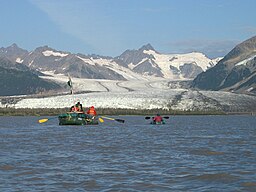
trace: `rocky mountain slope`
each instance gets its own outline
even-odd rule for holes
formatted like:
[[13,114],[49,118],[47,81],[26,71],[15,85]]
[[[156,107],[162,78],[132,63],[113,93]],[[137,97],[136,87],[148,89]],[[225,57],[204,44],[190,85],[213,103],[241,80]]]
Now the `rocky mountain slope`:
[[212,68],[198,75],[194,80],[191,87],[207,90],[224,90],[242,93],[240,92],[247,93],[256,94],[256,36],[245,41],[238,45],[233,49],[221,60]]
[[47,80],[39,78],[38,76],[40,73],[29,69],[28,67],[22,64],[20,64],[14,63],[7,59],[3,57],[0,57],[0,88],[1,86],[0,92],[0,96],[15,95],[20,95],[33,94],[62,88],[56,83]]

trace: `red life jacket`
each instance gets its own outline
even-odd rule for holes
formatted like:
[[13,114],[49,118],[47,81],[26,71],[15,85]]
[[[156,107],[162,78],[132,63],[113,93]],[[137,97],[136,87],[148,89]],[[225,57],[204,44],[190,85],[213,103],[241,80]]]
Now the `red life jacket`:
[[160,116],[156,116],[152,119],[156,122],[160,122],[164,119]]

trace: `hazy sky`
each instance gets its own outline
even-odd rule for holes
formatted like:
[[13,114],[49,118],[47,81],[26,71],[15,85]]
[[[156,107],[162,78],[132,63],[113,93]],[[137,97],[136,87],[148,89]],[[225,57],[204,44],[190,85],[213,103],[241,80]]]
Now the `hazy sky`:
[[1,21],[0,26],[0,47],[6,47],[15,42],[20,47],[30,51],[40,46],[47,45],[55,49],[65,51],[69,51],[73,53],[96,54],[108,56],[117,56],[128,49],[137,49],[149,42],[158,52],[165,53],[177,53],[193,51],[200,51],[211,57],[222,56],[228,52],[237,44],[251,37],[256,35],[256,0],[0,0],[0,15]]

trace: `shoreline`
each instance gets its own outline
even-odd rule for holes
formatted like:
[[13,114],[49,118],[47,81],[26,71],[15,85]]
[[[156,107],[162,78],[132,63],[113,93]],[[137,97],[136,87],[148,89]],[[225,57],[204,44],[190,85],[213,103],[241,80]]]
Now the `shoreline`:
[[[172,110],[154,109],[141,110],[137,109],[127,109],[105,108],[97,108],[96,110],[99,116],[100,115],[155,115],[158,113],[162,115],[256,115],[256,112],[237,112],[211,111],[176,111]],[[69,111],[69,108],[0,108],[0,116],[54,116],[65,113]],[[85,111],[87,110],[86,108]]]

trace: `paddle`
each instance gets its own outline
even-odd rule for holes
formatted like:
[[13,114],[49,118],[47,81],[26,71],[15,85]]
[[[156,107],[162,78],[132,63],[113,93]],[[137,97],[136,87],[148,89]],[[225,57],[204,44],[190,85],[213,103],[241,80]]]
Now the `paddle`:
[[[44,123],[48,121],[49,120],[54,119],[59,117],[57,115],[56,117],[48,118],[38,120],[39,123]],[[103,119],[99,117],[100,118],[98,118],[101,123],[105,122],[104,121]]]
[[[145,119],[150,119],[154,117],[152,117],[146,116]],[[169,119],[169,116],[165,116],[162,118]]]
[[105,121],[103,119],[99,117],[98,120],[102,123]]
[[38,120],[39,123],[43,123],[48,121],[49,120],[54,119],[59,117],[57,116],[55,117],[47,118]]
[[118,122],[123,123],[125,122],[125,120],[112,118],[104,116],[100,116],[103,118],[111,120],[114,120]]

